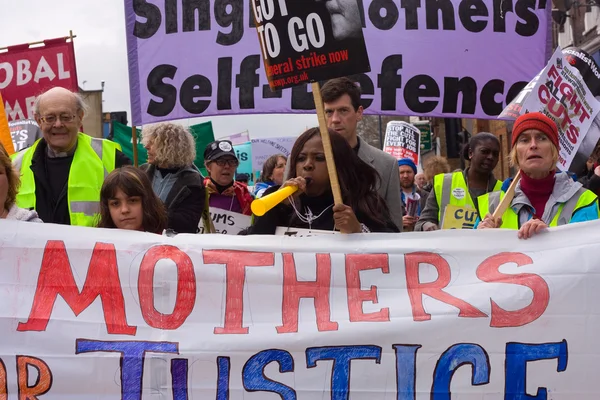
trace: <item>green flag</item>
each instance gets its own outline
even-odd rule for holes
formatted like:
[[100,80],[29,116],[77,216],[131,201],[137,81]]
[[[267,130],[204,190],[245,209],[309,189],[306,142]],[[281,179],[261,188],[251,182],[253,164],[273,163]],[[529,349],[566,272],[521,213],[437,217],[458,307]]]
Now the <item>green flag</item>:
[[[121,145],[123,153],[133,161],[132,128],[128,126],[122,124],[117,121],[112,121],[113,131],[113,141]],[[138,165],[146,164],[147,158],[147,151],[141,143],[141,129],[137,128],[138,154]]]
[[207,145],[215,140],[211,121],[191,126],[190,125],[189,129],[192,134],[195,138],[196,144],[196,155],[195,164],[204,176],[209,176],[204,165],[204,161],[203,157],[204,151]]
[[[196,146],[196,158],[194,163],[200,170],[203,175],[207,177],[207,172],[204,165],[203,155],[206,147],[210,142],[214,141],[214,136],[212,124],[209,120],[208,122],[190,126],[189,129],[195,140]],[[113,121],[113,141],[120,144],[124,153],[133,161],[132,128],[122,124],[117,121]],[[141,143],[141,129],[137,128],[138,148],[138,166],[147,162],[147,152]]]

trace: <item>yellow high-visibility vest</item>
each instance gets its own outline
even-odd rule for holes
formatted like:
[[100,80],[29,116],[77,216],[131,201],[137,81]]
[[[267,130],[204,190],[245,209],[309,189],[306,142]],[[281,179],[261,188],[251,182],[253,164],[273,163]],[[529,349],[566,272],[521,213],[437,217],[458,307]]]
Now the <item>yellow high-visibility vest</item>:
[[[79,132],[77,146],[69,173],[67,187],[67,199],[71,224],[75,226],[95,226],[99,209],[101,188],[105,178],[115,167],[116,157],[116,150],[121,150],[121,146],[113,141],[94,138]],[[35,178],[31,166],[33,156],[41,139],[33,144],[30,148],[13,155],[13,165],[20,171],[21,179],[21,186],[16,201],[18,207],[30,209],[36,209],[36,191]]]
[[[438,221],[441,222],[445,209],[448,204],[462,207],[469,206],[476,210],[478,210],[470,195],[469,190],[462,171],[458,171],[453,173],[443,174],[439,174],[434,177],[434,186],[433,184],[438,206]],[[502,186],[502,181],[497,181],[494,187],[494,191],[500,190]]]
[[[557,212],[548,226],[553,227],[569,224],[576,211],[589,205],[596,201],[597,197],[593,192],[584,188],[580,188],[577,193],[566,202],[559,205]],[[478,197],[478,201],[481,212],[481,220],[492,210],[496,208],[504,197],[504,192],[493,192]],[[519,219],[519,215],[509,206],[502,216],[502,223],[500,228],[517,230],[520,228]]]

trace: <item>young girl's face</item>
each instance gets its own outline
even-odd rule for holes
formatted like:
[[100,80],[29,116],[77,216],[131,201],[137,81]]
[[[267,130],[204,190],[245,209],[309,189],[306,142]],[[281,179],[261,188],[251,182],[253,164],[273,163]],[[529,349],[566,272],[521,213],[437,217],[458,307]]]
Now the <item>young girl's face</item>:
[[111,217],[115,225],[119,229],[143,231],[143,217],[142,200],[140,196],[127,196],[121,189],[117,189],[114,196],[108,200],[108,204]]

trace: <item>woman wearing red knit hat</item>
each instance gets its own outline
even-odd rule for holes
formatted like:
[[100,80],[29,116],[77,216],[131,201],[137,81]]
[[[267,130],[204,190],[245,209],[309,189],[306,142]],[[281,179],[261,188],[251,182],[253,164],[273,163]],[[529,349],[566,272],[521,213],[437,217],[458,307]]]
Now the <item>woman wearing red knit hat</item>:
[[558,129],[554,121],[540,112],[522,114],[515,122],[512,134],[512,148],[509,158],[510,165],[520,168],[521,180],[517,183],[514,197],[506,211],[501,218],[494,220],[492,214],[505,194],[501,192],[491,193],[478,198],[481,215],[487,215],[478,225],[478,229],[493,228],[517,229],[519,238],[527,239],[549,227],[599,219],[599,209],[597,196],[592,192],[582,187],[580,183],[573,181],[567,173],[556,173],[559,149]]

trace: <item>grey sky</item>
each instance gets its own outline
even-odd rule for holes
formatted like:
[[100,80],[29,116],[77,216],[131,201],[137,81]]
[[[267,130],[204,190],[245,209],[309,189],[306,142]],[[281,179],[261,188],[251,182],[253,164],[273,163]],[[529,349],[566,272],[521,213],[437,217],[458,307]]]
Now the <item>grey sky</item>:
[[[52,0],[22,0],[11,2],[0,14],[0,25],[6,34],[0,37],[0,47],[65,36],[72,30],[76,36],[75,43],[75,52],[79,85],[86,90],[100,89],[101,81],[105,81],[103,112],[127,110],[130,119],[129,86],[125,29],[124,0]],[[318,125],[316,115],[283,115],[254,115],[211,117],[181,120],[183,124],[191,124],[212,120],[216,138],[248,130],[252,137],[296,136],[308,127]]]

